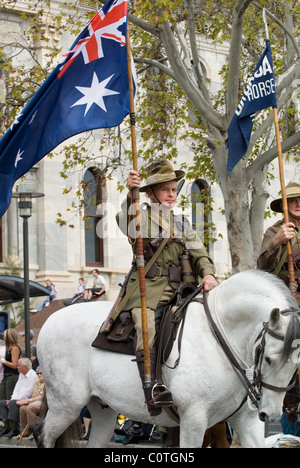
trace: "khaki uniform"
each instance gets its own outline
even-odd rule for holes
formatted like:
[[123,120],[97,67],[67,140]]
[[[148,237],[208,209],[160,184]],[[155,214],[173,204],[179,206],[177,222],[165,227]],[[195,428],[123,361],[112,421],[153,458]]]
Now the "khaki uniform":
[[[168,276],[159,274],[163,271],[166,272],[172,265],[179,266],[180,262],[179,257],[184,254],[186,245],[192,260],[194,272],[201,278],[207,275],[215,275],[215,269],[212,261],[209,257],[203,244],[191,227],[189,222],[181,216],[170,214],[170,216],[164,216],[154,207],[144,203],[141,208],[141,222],[143,233],[144,252],[146,257],[148,251],[147,247],[150,242],[160,236],[165,237],[172,237],[173,241],[168,243],[156,261],[156,274],[151,278],[146,278],[146,302],[148,309],[149,344],[150,348],[153,343],[155,334],[154,325],[154,312],[159,302],[167,302],[179,286],[179,282],[172,282]],[[129,226],[129,234],[134,238],[135,227],[134,212],[132,217],[127,215],[130,202],[129,198],[122,203],[121,211],[117,216],[117,221],[120,228],[125,235],[127,235]],[[124,310],[132,310],[132,314],[135,322],[138,334],[141,329],[141,324],[137,322],[140,315],[140,295],[138,287],[124,306]],[[128,290],[138,277],[138,272],[134,271],[131,276],[126,290]],[[138,342],[137,349],[141,348],[141,342]],[[133,253],[136,253],[135,245],[133,245]]]
[[[260,270],[266,271],[270,273],[275,273],[280,261],[286,250],[286,243],[279,247],[281,248],[276,249],[273,244],[273,240],[276,235],[284,224],[283,220],[277,222],[267,230],[264,236],[262,244],[260,253],[257,261],[257,265]],[[295,232],[295,237],[297,237],[297,241],[293,247],[293,252],[294,258],[300,255],[300,236],[299,232]],[[285,281],[289,277],[287,260],[283,265],[278,275],[281,279]],[[300,270],[295,267],[295,277],[300,279]],[[300,306],[300,293],[297,291],[297,301]]]

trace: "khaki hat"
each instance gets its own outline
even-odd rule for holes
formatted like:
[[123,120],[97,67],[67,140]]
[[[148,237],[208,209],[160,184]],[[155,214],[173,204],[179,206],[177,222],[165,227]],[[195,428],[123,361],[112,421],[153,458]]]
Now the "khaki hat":
[[[287,199],[296,198],[296,197],[300,197],[300,185],[298,182],[292,181],[286,186],[286,191]],[[283,212],[282,203],[282,197],[271,202],[270,206],[273,211],[278,213],[282,213]]]
[[144,184],[140,189],[140,192],[146,192],[149,187],[165,182],[175,181],[179,181],[185,176],[185,172],[180,170],[174,171],[174,170],[170,162],[165,159],[160,159],[150,164],[147,168],[147,177]]

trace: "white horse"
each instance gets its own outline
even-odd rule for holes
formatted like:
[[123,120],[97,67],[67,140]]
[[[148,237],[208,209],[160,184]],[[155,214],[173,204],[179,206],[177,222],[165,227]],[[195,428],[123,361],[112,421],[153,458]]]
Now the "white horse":
[[[208,304],[215,322],[242,367],[246,369],[253,367],[256,348],[263,339],[264,350],[259,359],[259,371],[265,384],[256,411],[246,403],[241,405],[247,394],[244,386],[212,332],[202,305],[198,302],[193,302],[188,306],[182,339],[179,365],[174,369],[162,366],[166,382],[172,393],[180,418],[180,446],[187,448],[201,447],[205,430],[226,419],[239,435],[243,447],[264,447],[264,425],[260,420],[280,418],[284,395],[299,363],[293,346],[300,338],[300,328],[299,309],[288,290],[280,280],[266,273],[250,271],[234,275],[208,294]],[[92,416],[92,427],[88,447],[105,447],[113,434],[117,414],[121,413],[132,419],[172,428],[178,424],[164,412],[160,416],[152,417],[148,414],[137,366],[132,356],[119,354],[93,348],[91,344],[96,336],[112,305],[107,302],[73,305],[54,313],[43,326],[38,339],[38,355],[46,384],[48,410],[43,426],[43,444],[47,447],[54,447],[57,439],[79,416],[81,409],[87,405]],[[178,357],[178,347],[176,341],[167,363],[172,368]],[[277,309],[294,311],[291,315],[282,316]],[[267,332],[259,336],[263,328],[263,322],[268,322]]]

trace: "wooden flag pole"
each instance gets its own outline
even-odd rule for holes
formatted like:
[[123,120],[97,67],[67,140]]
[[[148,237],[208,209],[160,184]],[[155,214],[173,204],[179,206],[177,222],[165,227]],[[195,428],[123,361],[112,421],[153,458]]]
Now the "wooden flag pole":
[[[147,307],[146,302],[146,292],[145,269],[144,254],[140,210],[140,198],[139,189],[133,189],[133,203],[135,204],[136,222],[136,233],[137,237],[136,242],[137,249],[136,256],[136,260],[139,277],[139,283],[141,303],[142,324],[143,336],[144,357],[145,375],[145,379],[144,383],[145,387],[151,387],[151,373],[150,354],[148,332]],[[127,27],[127,58],[129,83],[130,101],[130,115],[132,148],[133,166],[133,170],[138,171],[136,134],[135,121],[135,111],[134,92],[131,57],[131,50],[129,28],[129,24]]]
[[[275,128],[276,139],[278,154],[278,159],[280,180],[282,197],[284,218],[285,223],[289,223],[289,216],[287,199],[286,192],[284,172],[283,157],[281,139],[279,124],[278,113],[277,107],[273,107],[274,120]],[[292,249],[292,245],[291,241],[287,241],[287,245],[289,280],[289,287],[295,299],[296,299],[295,272],[293,254]],[[267,20],[266,10],[264,7],[263,12],[263,20],[265,25],[266,39],[267,42],[270,42]]]
[[[283,207],[284,219],[285,223],[289,223],[289,216],[287,199],[284,174],[284,170],[282,149],[280,133],[278,114],[278,109],[275,107],[273,107],[274,119],[276,138],[278,153],[279,172],[280,178],[281,190]],[[291,241],[287,241],[287,245],[289,280],[289,287],[295,299],[296,299],[295,272],[294,259],[292,249],[292,245]]]

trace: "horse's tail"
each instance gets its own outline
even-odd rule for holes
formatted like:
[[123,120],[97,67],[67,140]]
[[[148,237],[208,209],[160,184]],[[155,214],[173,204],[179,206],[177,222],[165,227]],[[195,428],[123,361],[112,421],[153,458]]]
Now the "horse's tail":
[[[78,441],[82,433],[82,427],[81,429],[80,418],[76,421],[60,435],[56,441],[54,448],[75,448]],[[37,423],[33,427],[33,434],[38,448],[44,448],[43,427],[45,418],[47,414],[48,410],[48,406],[47,399],[46,395],[44,395],[41,407],[39,414],[39,418]]]
[[44,393],[42,404],[40,409],[39,416],[37,423],[32,427],[33,435],[38,448],[42,448],[44,447],[43,438],[43,426],[44,420],[48,411],[48,407],[46,394]]
[[180,441],[179,443],[180,435],[180,426],[175,426],[177,427],[172,427],[167,429],[167,436],[163,445],[164,448],[174,448],[179,447]]

